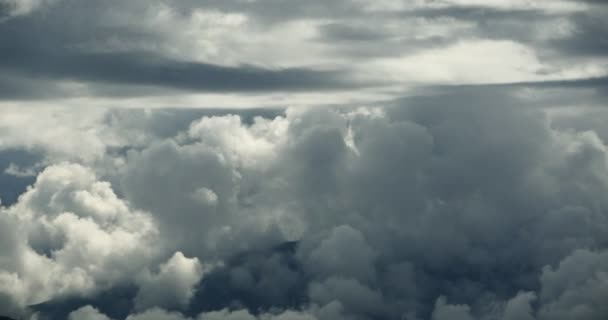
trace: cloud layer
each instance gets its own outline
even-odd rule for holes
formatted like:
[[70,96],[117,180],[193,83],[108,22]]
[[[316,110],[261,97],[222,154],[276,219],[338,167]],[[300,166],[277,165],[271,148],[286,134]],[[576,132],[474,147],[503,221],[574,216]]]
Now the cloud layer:
[[[429,96],[403,100],[393,107],[289,109],[251,118],[249,114],[182,111],[99,110],[95,113],[78,113],[71,110],[13,110],[0,120],[0,157],[6,158],[7,176],[21,171],[36,176],[17,199],[2,206],[0,217],[0,313],[37,319],[318,319],[398,319],[421,320],[466,319],[602,319],[608,315],[604,302],[608,294],[608,202],[608,153],[602,119],[608,116],[603,110],[560,112],[520,106],[514,96],[472,94],[465,90],[447,97]],[[37,134],[25,134],[14,119],[51,124],[69,117],[76,121],[64,123],[60,140],[53,139],[55,126],[40,127]],[[20,162],[14,151],[35,154],[34,160]]]
[[0,105],[25,106],[41,104],[63,105],[190,107],[280,106],[308,104],[311,100],[318,104],[379,101],[395,98],[421,86],[519,83],[526,88],[558,80],[578,86],[577,92],[599,91],[605,95],[605,83],[599,88],[588,81],[605,77],[607,46],[600,40],[608,27],[605,21],[608,8],[599,1],[552,0],[537,2],[522,0],[483,1],[471,0],[426,1],[420,0],[358,0],[310,1],[296,4],[273,0],[142,1],[16,0],[1,0],[0,8]]

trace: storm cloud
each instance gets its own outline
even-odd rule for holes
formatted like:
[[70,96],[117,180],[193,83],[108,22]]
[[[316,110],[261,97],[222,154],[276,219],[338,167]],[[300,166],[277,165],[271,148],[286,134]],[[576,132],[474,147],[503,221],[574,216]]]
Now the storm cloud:
[[607,8],[601,1],[351,0],[293,2],[274,0],[144,1],[0,0],[0,316],[29,320],[493,320],[596,320],[608,318],[608,129],[606,55]]
[[[430,1],[404,0],[375,2],[363,0],[310,1],[298,4],[272,0],[254,1],[162,1],[152,4],[146,1],[122,1],[34,0],[2,0],[0,10],[0,103],[11,105],[49,104],[59,106],[78,103],[108,106],[139,106],[152,103],[159,107],[279,106],[307,104],[313,96],[317,104],[391,100],[418,86],[511,83],[515,82],[534,86],[554,81],[575,82],[581,84],[576,93],[585,92],[588,83],[578,80],[605,77],[605,50],[602,39],[607,7],[595,2],[555,0],[535,3],[518,0],[497,1],[486,3],[470,0]],[[151,102],[151,96],[163,98]],[[217,94],[230,94],[219,99]]]

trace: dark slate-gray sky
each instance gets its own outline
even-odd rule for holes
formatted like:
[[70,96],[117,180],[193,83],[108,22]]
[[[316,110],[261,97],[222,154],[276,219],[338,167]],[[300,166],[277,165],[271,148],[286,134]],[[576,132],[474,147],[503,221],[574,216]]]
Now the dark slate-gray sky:
[[292,2],[271,0],[245,1],[150,1],[2,0],[0,6],[0,104],[5,105],[54,104],[172,107],[170,100],[183,107],[227,107],[303,105],[386,100],[409,93],[419,86],[558,81],[581,82],[581,87],[586,87],[585,79],[605,76],[607,46],[604,39],[607,7],[600,1],[578,1],[556,0],[534,2],[519,0],[484,1],[468,0],[431,1],[415,0],[389,0],[383,1],[349,0]]

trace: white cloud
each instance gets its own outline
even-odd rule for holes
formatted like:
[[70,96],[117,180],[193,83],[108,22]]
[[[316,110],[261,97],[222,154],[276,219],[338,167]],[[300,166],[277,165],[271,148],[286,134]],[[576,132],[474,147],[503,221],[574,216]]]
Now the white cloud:
[[477,39],[477,40],[464,40],[444,48],[426,50],[416,54],[395,58],[378,59],[374,64],[378,67],[379,72],[400,82],[424,84],[469,84],[502,83],[555,80],[604,76],[602,64],[581,61],[559,69],[559,71],[544,75],[543,71],[553,67],[538,57],[536,52],[533,48],[514,41]]
[[36,171],[32,168],[21,168],[15,164],[14,163],[10,163],[9,165],[4,171],[5,174],[12,175],[18,177],[29,177],[36,176]]
[[246,168],[262,168],[278,155],[276,155],[278,146],[284,142],[286,132],[289,124],[287,120],[282,117],[278,117],[270,121],[262,118],[256,118],[251,126],[247,126],[242,123],[240,117],[236,115],[231,116],[204,118],[191,124],[188,134],[191,138],[200,139],[205,144],[215,149],[230,161],[237,166],[243,166]]
[[114,285],[131,278],[159,252],[154,243],[157,233],[155,224],[146,213],[131,209],[123,200],[118,199],[107,182],[98,181],[91,170],[79,165],[65,163],[50,166],[39,174],[35,184],[23,194],[13,206],[1,209],[0,213],[8,218],[8,227],[19,232],[12,237],[14,255],[5,256],[9,252],[3,250],[0,269],[0,291],[13,297],[20,306],[38,303],[67,294],[86,294]]
[[34,151],[42,150],[46,156],[58,160],[76,160],[92,161],[98,159],[104,155],[106,146],[112,142],[103,139],[101,133],[104,129],[99,124],[105,110],[93,110],[89,109],[82,112],[76,112],[71,109],[60,108],[24,109],[20,107],[12,108],[3,106],[0,119],[0,130],[3,134],[0,143],[0,150],[15,148],[22,148]]
[[194,293],[195,286],[200,280],[203,275],[203,270],[198,258],[187,258],[180,252],[176,252],[167,262],[161,265],[158,273],[156,274],[149,271],[140,276],[138,282],[140,287],[135,300],[136,309],[143,310],[153,307],[173,308],[176,307],[186,307]]
[[177,312],[169,312],[162,309],[157,308],[153,308],[144,312],[130,315],[125,320],[186,320],[190,319]]
[[99,312],[100,311],[95,308],[90,306],[86,306],[78,309],[74,311],[69,314],[69,320],[111,320],[110,318],[103,314]]

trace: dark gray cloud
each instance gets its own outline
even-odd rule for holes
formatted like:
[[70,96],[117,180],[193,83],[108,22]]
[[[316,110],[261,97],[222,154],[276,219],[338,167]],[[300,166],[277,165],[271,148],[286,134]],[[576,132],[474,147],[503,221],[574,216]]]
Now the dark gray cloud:
[[574,28],[573,34],[566,38],[554,40],[551,43],[555,48],[570,55],[584,57],[605,57],[608,53],[608,45],[604,36],[608,30],[608,23],[605,18],[608,13],[608,8],[603,7],[587,12],[578,14],[572,17]]
[[[568,59],[603,58],[602,32],[605,28],[604,9],[576,11],[552,11],[542,6],[500,8],[491,6],[449,5],[433,6],[432,2],[418,7],[406,1],[395,6],[352,1],[312,2],[294,4],[271,0],[250,2],[230,1],[167,2],[153,6],[146,2],[90,1],[86,3],[75,0],[17,2],[4,0],[2,9],[5,15],[0,30],[0,94],[3,100],[43,100],[48,98],[95,97],[144,97],[180,94],[180,90],[191,92],[233,93],[312,92],[369,89],[400,83],[382,75],[369,78],[369,74],[377,74],[376,60],[400,57],[448,48],[452,45],[473,40],[513,41],[530,47],[547,65],[544,70],[558,71],[569,64]],[[573,33],[554,37],[542,36],[564,20],[573,26]],[[279,33],[284,29],[293,28],[292,36],[301,37],[300,43],[291,43],[289,35]],[[248,42],[238,37],[238,33],[251,37],[259,37],[259,47],[254,39]],[[232,30],[235,19],[241,19],[246,24]],[[293,48],[294,56],[286,55],[282,46]],[[310,55],[301,57],[302,51],[310,51]],[[269,42],[268,37],[278,37]],[[225,57],[230,63],[221,62]]]
[[[206,92],[273,91],[300,91],[345,89],[364,85],[353,81],[346,70],[318,70],[303,68],[267,68],[245,65],[230,67],[201,62],[175,59],[154,51],[97,51],[86,48],[94,42],[102,43],[118,39],[127,43],[153,44],[162,41],[162,36],[135,26],[131,28],[109,23],[104,20],[119,10],[130,12],[146,9],[138,4],[113,6],[104,2],[83,3],[79,1],[65,0],[46,6],[28,15],[19,16],[3,21],[0,30],[0,66],[3,70],[3,77],[0,81],[0,91],[4,99],[27,98],[40,98],[64,95],[86,95],[92,92],[70,92],[54,89],[53,81],[66,80],[102,83],[116,85],[152,86]],[[139,95],[143,93],[134,88],[130,94]]]
[[480,21],[485,22],[490,22],[498,20],[523,20],[533,18],[541,18],[551,16],[551,14],[539,9],[503,9],[484,6],[466,5],[468,6],[449,6],[433,8],[427,8],[415,9],[402,13],[400,13],[412,17],[419,17],[434,18],[447,17],[464,20]]
[[549,88],[572,89],[593,89],[604,90],[608,85],[608,77],[592,77],[588,78],[569,79],[557,80],[538,81],[516,82],[510,82],[491,84],[482,84],[443,86],[430,87],[429,89],[433,90],[439,94],[449,94],[453,92],[468,92],[472,94],[487,95],[502,91],[507,94],[513,89],[520,88]]
[[353,1],[341,0],[326,2],[328,1],[315,0],[304,3],[288,3],[278,0],[266,0],[251,2],[244,2],[236,0],[228,1],[210,0],[208,1],[186,1],[178,5],[186,12],[192,8],[215,8],[229,11],[244,12],[258,18],[260,23],[264,25],[280,24],[292,20],[311,18],[328,18],[360,16],[364,14],[362,7]]
[[133,307],[133,300],[138,289],[133,285],[126,285],[112,288],[111,290],[101,292],[90,297],[63,297],[31,306],[32,309],[44,315],[50,319],[66,319],[70,313],[84,306],[90,305],[99,310],[113,319],[122,319],[128,316]]
[[15,73],[5,69],[3,73],[0,77],[0,97],[4,100],[42,100],[62,96],[67,96],[74,95],[74,93],[62,88],[57,84],[43,79],[34,79],[26,75]]
[[347,73],[336,71],[318,71],[302,69],[269,70],[251,66],[235,67],[228,67],[192,62],[182,62],[147,53],[139,53],[77,54],[63,53],[57,56],[51,53],[40,55],[41,52],[20,52],[14,48],[4,48],[0,59],[6,69],[36,77],[52,79],[95,81],[118,84],[148,85],[198,91],[216,91],[220,92],[241,91],[322,90],[343,89],[357,85],[347,80]]
[[608,77],[591,77],[589,78],[520,82],[511,82],[492,84],[485,84],[438,86],[428,86],[418,91],[423,94],[397,99],[395,103],[411,103],[418,104],[439,103],[453,99],[473,104],[486,104],[508,108],[515,104],[521,107],[541,109],[545,108],[574,107],[606,107],[606,98],[608,94]]
[[5,2],[0,2],[0,19],[2,19],[9,16],[10,14],[14,9],[11,3]]
[[[601,0],[582,0],[583,2],[596,5],[603,5],[608,4],[605,1]],[[575,1],[577,0],[573,0],[571,1]]]
[[355,27],[347,25],[336,23],[331,23],[322,26],[320,31],[328,40],[339,41],[360,41],[369,43],[375,41],[382,41],[387,35],[377,30],[370,26],[364,27]]
[[604,125],[608,115],[608,111],[604,107],[585,111],[585,116],[575,113],[556,114],[551,124],[562,130],[573,130],[579,132],[594,131],[604,142],[608,142],[608,128]]

